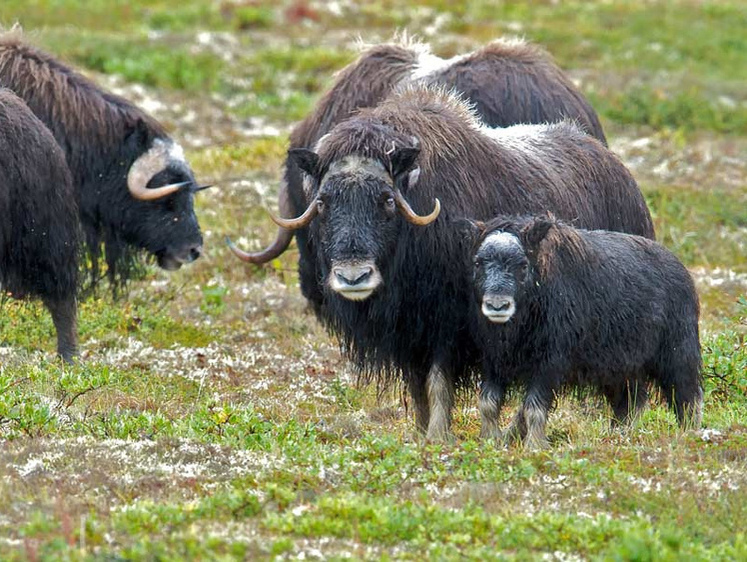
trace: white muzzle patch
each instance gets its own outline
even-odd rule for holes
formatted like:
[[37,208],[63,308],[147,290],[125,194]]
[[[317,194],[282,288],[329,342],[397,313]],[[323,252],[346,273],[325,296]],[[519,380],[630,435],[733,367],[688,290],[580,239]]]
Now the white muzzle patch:
[[354,301],[361,301],[367,299],[382,283],[382,277],[376,265],[371,261],[363,262],[342,262],[334,263],[330,273],[328,283],[331,289],[345,298]]
[[484,316],[490,321],[496,323],[505,323],[509,321],[514,314],[516,309],[514,297],[499,295],[487,295],[483,297],[481,310]]

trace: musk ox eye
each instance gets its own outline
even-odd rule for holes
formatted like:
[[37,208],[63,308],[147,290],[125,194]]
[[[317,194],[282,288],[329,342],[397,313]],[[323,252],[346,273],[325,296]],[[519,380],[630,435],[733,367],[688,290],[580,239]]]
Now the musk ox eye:
[[325,208],[325,204],[323,200],[319,199],[317,199],[316,202],[317,210],[319,214],[323,213],[323,212]]

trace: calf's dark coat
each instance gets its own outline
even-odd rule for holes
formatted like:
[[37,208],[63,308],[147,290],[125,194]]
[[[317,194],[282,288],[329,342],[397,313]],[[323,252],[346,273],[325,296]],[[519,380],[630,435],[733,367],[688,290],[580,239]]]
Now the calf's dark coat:
[[658,386],[675,411],[680,425],[700,425],[702,397],[698,327],[699,304],[694,285],[685,267],[666,249],[650,239],[614,232],[576,229],[546,217],[498,217],[487,224],[478,239],[473,263],[475,296],[472,309],[476,339],[484,356],[484,380],[480,398],[483,437],[499,438],[498,417],[507,392],[516,385],[525,389],[524,401],[508,433],[509,440],[521,436],[529,447],[545,446],[545,421],[556,396],[564,387],[588,386],[606,396],[612,406],[616,422],[627,421],[646,403],[647,387],[651,382]]
[[19,98],[7,89],[0,88],[0,289],[18,297],[40,297],[51,312],[57,333],[58,353],[69,362],[76,351],[76,302],[79,232],[76,206],[69,172],[64,155],[50,132]]
[[[598,141],[569,123],[486,129],[466,104],[449,92],[416,86],[393,95],[377,107],[361,110],[356,116],[340,124],[317,144],[318,153],[297,149],[289,154],[307,175],[309,207],[300,222],[307,226],[315,253],[300,262],[301,283],[321,296],[317,313],[328,328],[340,337],[344,348],[362,370],[371,374],[402,374],[414,400],[418,427],[434,439],[447,438],[454,387],[465,382],[470,368],[477,364],[477,355],[467,329],[467,311],[471,296],[469,271],[463,267],[462,237],[452,219],[466,216],[486,219],[498,213],[554,212],[583,226],[626,231],[653,238],[652,222],[638,186],[621,162]],[[441,215],[429,226],[414,225],[411,210],[429,212],[441,201]]]
[[[452,88],[473,104],[483,123],[493,127],[527,123],[548,123],[571,118],[583,129],[606,144],[606,140],[597,116],[592,107],[543,49],[519,40],[497,40],[471,53],[444,60],[430,53],[428,46],[405,39],[398,43],[375,45],[365,50],[357,60],[340,71],[333,85],[317,104],[312,113],[293,129],[290,140],[291,148],[314,148],[317,142],[337,124],[353,115],[358,109],[376,106],[398,88],[413,84]],[[300,215],[310,202],[304,192],[301,171],[292,159],[287,159],[284,169],[284,180],[279,197],[280,215],[288,217]],[[280,228],[274,243],[262,253],[243,256],[249,261],[261,264],[284,252],[293,234]],[[315,252],[306,229],[298,229],[295,234],[300,251],[299,261],[307,268]],[[302,283],[302,291],[317,310],[323,298],[316,286]]]
[[[193,207],[194,177],[178,145],[173,142],[160,124],[125,99],[107,92],[49,55],[27,44],[18,29],[0,34],[0,84],[19,96],[52,133],[64,153],[71,173],[79,215],[92,264],[91,279],[97,281],[102,247],[110,279],[114,282],[125,280],[141,249],[154,256],[164,269],[174,269],[197,258],[201,251],[202,238]],[[175,186],[184,183],[182,190]]]

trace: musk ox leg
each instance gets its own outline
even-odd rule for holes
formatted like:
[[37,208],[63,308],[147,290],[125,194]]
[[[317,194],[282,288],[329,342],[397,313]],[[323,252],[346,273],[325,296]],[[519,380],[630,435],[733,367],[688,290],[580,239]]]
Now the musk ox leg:
[[614,428],[622,426],[630,426],[636,420],[647,403],[648,399],[648,391],[645,383],[637,381],[627,381],[622,384],[608,387],[604,389],[604,393],[613,411],[613,417],[610,424]]
[[684,429],[699,428],[702,421],[702,414],[703,392],[700,369],[701,361],[699,344],[696,339],[693,343],[687,342],[670,347],[677,351],[671,353],[659,363],[660,373],[658,379],[665,397],[669,405],[675,411],[679,425]]
[[680,378],[676,380],[671,391],[665,393],[670,405],[675,410],[678,422],[681,428],[686,429],[696,429],[700,428],[702,421],[703,390],[700,382],[699,369],[691,369],[690,370],[684,369],[679,373]]
[[549,444],[546,436],[545,429],[548,413],[552,404],[553,398],[552,392],[543,391],[535,389],[529,391],[506,433],[505,442],[510,444],[518,439],[522,439],[525,448],[529,450],[537,450],[547,448]]
[[481,419],[481,423],[480,438],[500,440],[502,436],[499,423],[499,418],[505,394],[503,389],[498,385],[483,381],[479,399],[479,408]]
[[424,377],[412,377],[408,385],[409,392],[412,399],[415,415],[415,419],[417,430],[421,435],[425,435],[428,429],[430,414],[428,399]]
[[530,393],[522,406],[524,418],[526,426],[526,436],[524,439],[524,447],[529,450],[537,450],[547,448],[549,445],[545,431],[548,413],[552,402],[551,400],[539,393]]
[[440,442],[452,441],[452,437],[450,429],[451,419],[451,412],[454,400],[454,389],[446,374],[440,365],[435,362],[427,376],[426,385],[429,413],[429,418],[426,436],[429,441]]
[[77,354],[77,304],[74,295],[61,299],[44,298],[44,304],[50,311],[57,334],[57,352],[67,363],[72,363],[73,359]]

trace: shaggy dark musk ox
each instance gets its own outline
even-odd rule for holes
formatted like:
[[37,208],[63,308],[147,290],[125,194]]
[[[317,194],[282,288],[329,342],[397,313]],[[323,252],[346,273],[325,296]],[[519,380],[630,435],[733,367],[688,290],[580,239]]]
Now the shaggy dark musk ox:
[[336,127],[317,144],[318,153],[303,149],[290,150],[290,157],[306,172],[310,205],[299,219],[277,221],[285,228],[309,227],[309,236],[317,253],[300,262],[300,276],[306,287],[314,286],[323,299],[317,313],[329,329],[340,336],[344,348],[365,373],[403,374],[414,401],[418,427],[434,439],[447,438],[454,388],[467,382],[469,369],[477,363],[476,351],[468,336],[467,313],[471,296],[469,270],[462,265],[465,250],[454,218],[466,217],[487,218],[499,213],[541,212],[548,209],[583,226],[626,231],[653,238],[651,218],[636,183],[620,161],[599,142],[570,123],[526,125],[494,129],[484,127],[466,103],[446,91],[417,87],[395,94],[375,108],[365,109]]
[[110,279],[115,282],[125,280],[140,248],[155,256],[160,266],[166,269],[176,269],[200,256],[202,237],[193,209],[194,178],[180,147],[171,140],[160,124],[126,100],[106,92],[84,77],[46,54],[24,43],[20,32],[15,30],[0,35],[0,84],[14,91],[48,127],[65,153],[72,176],[87,246],[93,259],[92,280],[96,282],[102,241]]
[[17,297],[40,297],[50,311],[57,332],[58,352],[65,360],[71,361],[76,351],[77,334],[76,325],[76,300],[79,235],[77,213],[70,175],[64,155],[50,132],[19,98],[7,89],[0,88],[0,290]]
[[[606,140],[597,116],[592,107],[543,49],[516,39],[497,40],[474,52],[444,60],[432,54],[428,46],[404,39],[398,43],[377,45],[366,49],[357,60],[339,71],[335,83],[317,104],[313,112],[292,131],[290,142],[291,148],[314,148],[321,137],[360,108],[376,106],[397,88],[415,83],[453,88],[471,102],[486,125],[493,127],[527,123],[549,123],[568,118],[576,121],[579,126],[606,144]],[[297,217],[309,205],[303,190],[302,173],[290,158],[285,164],[284,181],[279,197],[280,216]],[[247,261],[260,264],[273,259],[286,249],[292,237],[292,232],[281,229],[272,245],[258,254],[240,254]],[[309,244],[307,228],[296,231],[301,263],[316,251]],[[314,285],[302,284],[302,292],[318,308],[323,298]]]
[[675,256],[656,242],[637,236],[600,230],[579,230],[547,217],[500,217],[490,221],[479,235],[473,262],[475,296],[473,306],[477,342],[484,354],[484,379],[480,400],[483,437],[500,438],[499,413],[508,389],[518,385],[525,389],[525,399],[506,437],[510,440],[520,436],[530,448],[546,445],[545,420],[558,392],[568,386],[589,386],[607,397],[613,409],[615,423],[630,421],[646,402],[648,384],[656,383],[674,410],[681,426],[700,426],[702,402],[701,360],[698,330],[699,300],[688,271]]

